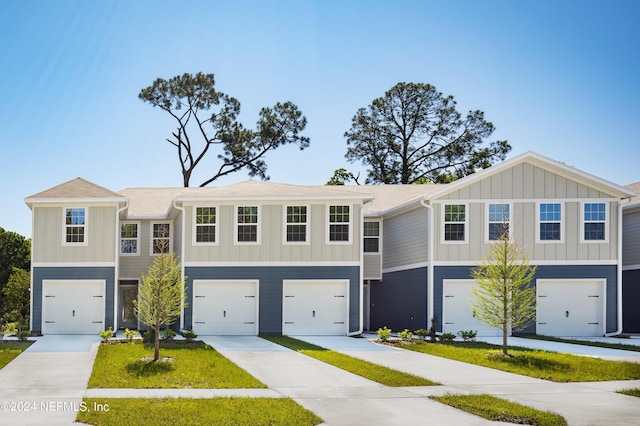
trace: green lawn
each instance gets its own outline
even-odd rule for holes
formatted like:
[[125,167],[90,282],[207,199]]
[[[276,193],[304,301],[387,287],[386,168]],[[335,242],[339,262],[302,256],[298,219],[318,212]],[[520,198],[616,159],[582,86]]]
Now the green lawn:
[[238,367],[208,345],[172,344],[161,348],[160,357],[175,357],[175,363],[141,361],[140,358],[153,355],[153,346],[140,344],[116,344],[114,345],[100,345],[88,387],[93,388],[262,388],[266,386]]
[[619,393],[631,396],[640,397],[640,388],[635,388],[637,389],[631,389],[623,390],[619,391]]
[[20,342],[10,343],[0,342],[0,369],[6,365],[19,355],[28,347],[34,342]]
[[566,420],[558,414],[546,411],[542,411],[486,394],[476,395],[449,395],[440,396],[432,396],[431,398],[437,401],[473,414],[490,420],[510,423],[545,426],[560,426],[567,425]]
[[510,348],[509,353],[515,356],[509,357],[500,356],[501,351],[500,347],[479,342],[463,344],[438,344],[418,342],[415,344],[398,346],[405,349],[443,357],[527,376],[558,382],[580,382],[640,379],[640,364],[627,362],[617,362],[582,356],[533,350],[522,348]]
[[337,367],[368,379],[382,384],[388,386],[400,387],[405,386],[423,386],[440,385],[438,383],[413,375],[375,364],[305,342],[286,336],[263,336],[265,339]]
[[103,399],[83,399],[87,411],[80,411],[76,420],[85,424],[114,426],[147,425],[251,425],[317,425],[323,420],[290,399],[242,398],[188,399],[184,398],[168,399]]

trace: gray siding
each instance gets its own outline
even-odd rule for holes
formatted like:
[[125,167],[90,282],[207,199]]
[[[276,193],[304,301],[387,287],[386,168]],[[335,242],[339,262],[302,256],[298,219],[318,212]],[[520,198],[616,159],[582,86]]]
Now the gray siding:
[[[538,279],[579,279],[602,278],[606,279],[606,308],[605,317],[607,333],[616,331],[617,327],[617,267],[613,265],[571,265],[567,266],[538,266],[533,283]],[[443,286],[443,279],[471,279],[471,272],[474,266],[443,266],[434,268],[434,315],[437,322],[437,330],[441,332],[442,328]],[[534,324],[519,333],[536,333]]]
[[185,311],[184,326],[187,330],[192,328],[193,280],[205,279],[254,280],[259,280],[259,334],[282,334],[283,280],[304,279],[346,279],[350,280],[349,293],[349,332],[355,332],[359,330],[360,307],[360,271],[358,267],[185,267],[187,307]]
[[370,285],[370,331],[386,326],[395,331],[400,331],[406,328],[412,331],[423,328],[428,330],[427,311],[427,268],[417,268],[408,270],[383,274],[383,281],[372,281]]
[[32,279],[33,285],[32,299],[31,301],[33,310],[32,319],[32,332],[39,335],[42,331],[42,280],[69,280],[100,279],[106,281],[105,293],[105,310],[104,317],[105,328],[114,327],[114,283],[115,271],[113,267],[34,267]]
[[[51,207],[35,206],[33,210],[33,263],[48,262],[84,263],[107,262],[115,262],[116,244],[115,240],[116,230],[116,206],[60,205]],[[63,245],[63,211],[64,207],[86,207],[86,229],[87,245]]]
[[383,244],[383,269],[426,262],[428,261],[428,228],[429,224],[428,209],[421,207],[410,211],[384,220],[382,244]]
[[[139,240],[138,255],[119,255],[119,279],[139,279],[143,273],[147,272],[155,257],[151,255],[151,233],[152,223],[156,223],[164,221],[139,220],[141,221],[127,221],[130,223],[134,222],[138,223]],[[180,219],[173,221],[169,221],[171,224],[171,232],[173,252],[178,256],[178,260],[181,261],[180,256],[180,249],[182,234]]]
[[640,265],[640,209],[635,209],[632,211],[628,211],[624,212],[623,221],[623,234],[622,259],[623,265]]
[[382,279],[381,265],[382,263],[380,254],[369,254],[365,253],[363,257],[363,269],[364,279]]
[[[249,201],[236,203],[232,205],[217,205],[217,214],[218,240],[216,245],[193,244],[193,206],[185,205],[185,238],[186,244],[184,258],[186,262],[300,261],[359,261],[362,247],[361,238],[361,205],[344,200],[320,204],[302,201],[283,202],[277,205],[262,204]],[[310,244],[285,244],[283,235],[284,217],[283,219],[284,205],[306,205],[310,207],[307,232]],[[235,209],[236,205],[260,205],[259,220],[260,244],[235,244]],[[327,205],[351,205],[352,241],[348,244],[327,244]]]

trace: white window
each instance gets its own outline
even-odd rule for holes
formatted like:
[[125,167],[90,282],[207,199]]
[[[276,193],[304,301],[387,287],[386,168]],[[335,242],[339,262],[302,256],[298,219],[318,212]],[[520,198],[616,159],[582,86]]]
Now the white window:
[[210,207],[194,207],[194,230],[195,234],[194,243],[199,244],[217,244],[218,239],[217,237],[218,233],[217,220],[217,211],[216,207],[208,206]]
[[364,222],[364,242],[363,240],[364,253],[380,253],[380,223],[376,221],[375,222]]
[[87,245],[87,220],[86,209],[82,207],[73,207],[71,208],[64,208],[64,230],[63,235],[64,237],[63,244],[68,245]]
[[236,223],[236,243],[260,243],[259,234],[259,206],[237,206]]
[[128,223],[124,222],[126,223],[121,223],[120,230],[120,255],[138,255],[139,241],[139,223]]
[[346,205],[337,205],[335,206],[329,206],[328,236],[330,243],[351,243],[351,223],[350,206]]
[[308,227],[309,221],[308,206],[285,206],[285,232],[284,241],[289,244],[304,243],[308,243]]
[[444,204],[444,221],[443,238],[445,242],[466,242],[466,204]]
[[608,237],[606,230],[607,216],[607,203],[583,203],[583,241],[590,242],[600,242],[607,241]]
[[156,223],[151,223],[151,254],[153,255],[170,253],[172,251],[171,232],[171,224],[167,222],[160,222]]
[[488,241],[496,241],[504,238],[508,239],[510,230],[510,204],[487,204],[487,212],[488,224],[487,235]]
[[563,232],[562,227],[563,212],[561,203],[539,203],[538,208],[538,241],[543,242],[557,242],[562,241],[562,236]]

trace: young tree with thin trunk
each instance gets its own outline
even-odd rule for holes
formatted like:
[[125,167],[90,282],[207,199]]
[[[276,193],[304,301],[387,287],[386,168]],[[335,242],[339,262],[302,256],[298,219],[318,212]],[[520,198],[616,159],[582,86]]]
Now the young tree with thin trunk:
[[184,285],[181,275],[181,269],[174,254],[166,254],[162,251],[154,260],[147,273],[142,275],[142,281],[138,290],[138,300],[134,300],[134,308],[139,320],[154,330],[155,340],[154,362],[160,359],[160,330],[162,326],[173,324],[180,314],[182,307],[186,306],[185,301]]
[[508,233],[508,227],[499,240],[492,243],[488,254],[472,272],[472,276],[479,286],[471,290],[476,298],[470,303],[476,318],[482,323],[502,330],[502,351],[504,355],[508,355],[507,341],[509,330],[517,331],[526,328],[534,321],[536,312],[536,302],[535,287],[529,285],[536,273],[536,267],[529,265],[528,259],[518,243],[510,239]]

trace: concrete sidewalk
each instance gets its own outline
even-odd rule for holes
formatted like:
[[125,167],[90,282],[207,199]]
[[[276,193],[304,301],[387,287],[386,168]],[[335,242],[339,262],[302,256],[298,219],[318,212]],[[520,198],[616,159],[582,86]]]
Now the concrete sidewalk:
[[[570,425],[638,425],[640,421],[640,404],[637,398],[614,393],[617,390],[635,388],[640,388],[640,380],[612,382],[556,383],[495,370],[443,358],[399,349],[392,351],[373,351],[370,346],[382,346],[366,339],[352,339],[347,343],[342,343],[342,338],[315,336],[299,338],[308,342],[374,363],[427,378],[442,383],[441,391],[464,394],[488,393],[539,409],[557,412],[566,418]],[[427,389],[424,394],[433,394],[433,390]],[[454,424],[447,422],[441,424]]]

